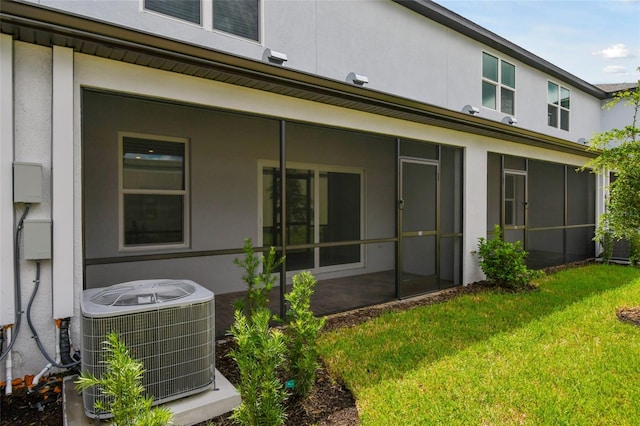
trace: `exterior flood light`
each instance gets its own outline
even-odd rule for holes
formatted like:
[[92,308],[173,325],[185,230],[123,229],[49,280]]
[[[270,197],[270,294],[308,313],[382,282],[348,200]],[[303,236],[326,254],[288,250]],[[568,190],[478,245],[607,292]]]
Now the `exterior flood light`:
[[369,82],[368,77],[364,75],[352,72],[350,73],[349,73],[347,77],[347,81],[359,86],[363,86]]
[[509,116],[507,116],[502,119],[502,122],[508,124],[513,125],[518,123],[518,121],[515,117]]
[[285,53],[276,51],[271,49],[266,49],[264,55],[269,62],[281,65],[288,60],[287,56]]
[[479,108],[471,105],[465,105],[462,110],[462,111],[471,115],[478,115],[480,112]]

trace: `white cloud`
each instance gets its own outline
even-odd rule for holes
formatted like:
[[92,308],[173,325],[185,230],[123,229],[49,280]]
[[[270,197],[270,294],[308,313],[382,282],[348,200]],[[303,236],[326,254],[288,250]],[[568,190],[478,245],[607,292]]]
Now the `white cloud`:
[[613,74],[621,74],[626,73],[627,70],[626,67],[622,66],[610,65],[612,66],[606,66],[603,70],[604,73]]
[[601,56],[606,59],[612,59],[625,58],[630,56],[630,52],[628,48],[627,48],[625,44],[620,43],[618,44],[614,44],[609,47],[599,51],[593,52],[594,55]]

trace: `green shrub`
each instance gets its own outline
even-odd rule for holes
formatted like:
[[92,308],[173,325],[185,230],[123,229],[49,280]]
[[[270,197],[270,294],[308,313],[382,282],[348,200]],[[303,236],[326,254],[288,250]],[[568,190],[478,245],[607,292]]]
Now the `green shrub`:
[[162,407],[152,408],[153,398],[143,396],[144,390],[142,383],[144,369],[142,363],[133,359],[124,343],[120,341],[116,332],[111,332],[105,341],[106,361],[106,373],[100,377],[96,377],[88,373],[82,373],[76,382],[78,390],[84,390],[97,385],[105,397],[104,401],[100,399],[96,400],[95,405],[96,410],[113,414],[113,424],[120,426],[162,426],[167,424],[171,421],[172,415],[169,409]]
[[613,254],[614,240],[613,233],[607,230],[600,226],[597,231],[594,239],[602,245],[601,257],[604,263],[609,264]]
[[316,281],[312,274],[308,272],[303,272],[294,276],[292,290],[284,296],[289,304],[287,315],[289,323],[286,328],[287,344],[288,348],[287,353],[288,370],[293,383],[293,394],[300,396],[307,396],[313,387],[318,367],[318,359],[317,338],[324,324],[324,318],[315,318],[310,308],[310,300],[313,293]]
[[248,318],[239,310],[235,310],[235,321],[230,330],[237,347],[231,351],[229,355],[237,364],[240,374],[238,387],[242,402],[233,412],[232,417],[239,424],[255,426],[260,425],[283,425],[286,418],[284,403],[287,395],[281,382],[278,377],[278,373],[284,367],[286,346],[284,334],[279,329],[270,329],[269,325],[272,315],[268,309],[263,308],[254,311],[252,316]]
[[[242,276],[243,281],[247,284],[246,303],[242,299],[235,302],[234,307],[236,310],[241,309],[246,312],[247,316],[251,317],[254,311],[268,308],[269,304],[269,296],[274,286],[276,278],[274,274],[275,269],[281,264],[284,258],[277,258],[274,247],[271,247],[266,257],[263,255],[259,257],[255,254],[251,239],[245,239],[243,249],[245,256],[244,260],[234,259],[234,263],[245,271]],[[260,265],[262,265],[262,271],[260,271]]]
[[479,238],[478,254],[480,259],[480,266],[488,281],[498,286],[515,289],[519,289],[524,287],[529,284],[531,280],[539,277],[543,274],[542,271],[534,271],[527,268],[525,262],[527,252],[523,250],[520,242],[512,243],[503,241],[500,226],[496,225],[494,228],[494,235],[493,239]]

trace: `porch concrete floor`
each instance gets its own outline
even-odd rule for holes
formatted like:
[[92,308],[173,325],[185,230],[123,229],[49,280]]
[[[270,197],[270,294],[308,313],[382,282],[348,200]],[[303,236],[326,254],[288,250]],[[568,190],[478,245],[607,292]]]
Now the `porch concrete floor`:
[[[318,281],[311,302],[311,308],[315,315],[321,316],[391,301],[395,299],[395,271],[391,270],[380,272]],[[215,294],[216,324],[216,335],[220,337],[226,335],[233,322],[233,301],[243,297],[245,292]],[[279,288],[275,288],[270,298],[270,305],[273,312],[279,315]]]

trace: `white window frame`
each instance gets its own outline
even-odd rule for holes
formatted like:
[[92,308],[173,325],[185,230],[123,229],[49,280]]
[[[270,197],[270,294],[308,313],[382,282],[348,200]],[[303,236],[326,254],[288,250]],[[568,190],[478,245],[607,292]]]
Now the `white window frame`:
[[148,13],[189,25],[203,29],[207,31],[220,34],[241,40],[262,45],[262,41],[264,38],[263,27],[264,29],[264,22],[263,20],[264,12],[263,8],[264,0],[258,0],[258,40],[255,40],[214,28],[213,23],[213,0],[200,0],[201,8],[201,23],[199,24],[185,20],[163,13],[151,10],[145,8],[145,0],[139,0],[139,10],[144,13]]
[[[554,126],[549,123],[548,116],[547,119],[547,123],[548,127],[555,128],[564,131],[570,131],[571,127],[571,89],[551,80],[547,80],[547,115],[549,106],[553,106],[557,108],[557,126]],[[549,84],[553,84],[558,87],[558,93],[557,106],[549,102]],[[569,108],[562,107],[562,91],[564,88],[569,94]],[[566,111],[568,115],[568,128],[563,130],[562,125],[562,111]]]
[[[515,116],[516,114],[516,87],[511,87],[503,83],[502,72],[502,62],[506,63],[514,67],[514,86],[516,86],[515,81],[515,73],[517,68],[515,64],[487,51],[483,51],[481,57],[481,70],[482,82],[486,82],[492,85],[496,88],[495,99],[496,97],[496,107],[495,109],[485,106],[481,99],[480,105],[481,104],[483,108],[491,109],[491,110]],[[492,57],[496,58],[498,62],[497,72],[498,74],[498,82],[487,78],[485,78],[483,70],[485,54]],[[502,95],[501,97],[502,90],[507,90],[513,93],[513,112],[503,112],[502,109]]]
[[[190,202],[189,198],[190,192],[190,170],[189,139],[185,138],[121,131],[118,135],[118,216],[119,250],[128,252],[131,251],[144,251],[164,249],[186,248],[190,246]],[[184,190],[157,190],[125,189],[123,175],[124,171],[123,162],[123,142],[126,137],[157,141],[183,143],[185,148],[184,165]],[[168,243],[137,245],[133,246],[125,244],[124,203],[124,196],[127,194],[148,194],[171,195],[183,195],[183,241],[179,243]]]
[[[365,233],[366,227],[366,217],[365,213],[366,207],[365,201],[366,177],[366,169],[359,167],[351,167],[308,163],[288,162],[286,166],[289,169],[295,169],[312,170],[314,173],[314,182],[320,183],[320,174],[323,172],[328,172],[351,173],[360,175],[360,240],[366,239]],[[271,160],[258,160],[258,237],[257,239],[259,247],[263,245],[263,205],[264,201],[263,192],[263,174],[265,168],[279,168],[281,163]],[[365,244],[360,243],[360,262],[347,264],[324,266],[320,266],[320,248],[314,248],[314,266],[311,273],[322,273],[364,268],[366,264],[365,253],[366,255]],[[314,184],[314,243],[320,243],[320,210],[319,206],[320,198],[320,184]],[[287,277],[290,277],[301,271],[287,271]]]
[[145,8],[145,0],[139,0],[139,8],[140,12],[147,13],[178,22],[184,24],[190,25],[198,28],[202,28],[206,29],[207,27],[206,23],[207,19],[205,14],[206,12],[206,4],[207,2],[211,3],[212,0],[200,0],[200,6],[201,22],[197,23],[186,20],[167,14],[149,9]]

